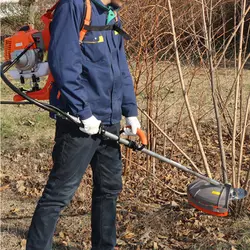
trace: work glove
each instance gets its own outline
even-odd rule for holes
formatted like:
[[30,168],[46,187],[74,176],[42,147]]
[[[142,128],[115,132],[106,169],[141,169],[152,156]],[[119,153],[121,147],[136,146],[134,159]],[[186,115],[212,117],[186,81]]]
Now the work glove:
[[96,117],[92,115],[90,118],[83,120],[81,120],[81,122],[83,125],[83,127],[79,127],[79,128],[81,131],[90,135],[93,135],[98,133],[100,128],[101,121],[96,119]]
[[124,128],[124,131],[125,135],[136,135],[137,131],[138,128],[139,130],[141,126],[139,120],[138,121],[137,117],[126,117],[126,126],[131,126],[131,128]]

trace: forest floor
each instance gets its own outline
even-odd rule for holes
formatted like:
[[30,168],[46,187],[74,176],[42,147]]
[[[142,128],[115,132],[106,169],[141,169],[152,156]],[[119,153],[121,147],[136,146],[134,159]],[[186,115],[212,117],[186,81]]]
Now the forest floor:
[[[185,195],[180,195],[169,190],[168,186],[175,190],[183,193],[186,192],[186,185],[195,179],[189,175],[157,161],[156,166],[155,176],[145,170],[145,156],[139,153],[132,152],[132,162],[123,177],[123,191],[119,198],[117,208],[117,242],[121,250],[167,249],[236,250],[245,250],[250,249],[250,203],[248,199],[241,216],[234,217],[234,207],[231,207],[229,216],[225,218],[210,216],[198,211],[190,206]],[[1,110],[1,204],[1,250],[12,250],[25,249],[27,231],[37,202],[41,194],[52,166],[51,151],[53,146],[54,128],[54,121],[50,120],[46,112],[36,107],[28,105],[2,105]],[[76,194],[69,206],[63,211],[55,232],[53,250],[73,250],[90,249],[90,217],[92,178],[91,170],[89,167]],[[213,120],[201,120],[199,129],[209,163],[215,178],[220,178],[220,171],[217,167],[219,160],[217,135]],[[190,123],[187,118],[179,128],[178,135],[176,141],[198,165],[202,167],[202,161],[199,155]],[[250,164],[250,137],[248,136],[244,147],[243,168],[243,177]],[[12,92],[1,85],[2,100],[11,100]],[[175,134],[174,126],[176,121],[172,119],[171,123],[165,132],[173,138]],[[182,163],[188,164],[177,150],[172,155],[173,159]],[[174,95],[180,92],[174,89],[171,98],[167,98],[166,102],[171,102],[179,97]],[[226,77],[231,77],[228,72],[222,75],[225,80],[224,88],[229,92],[230,86],[226,84]],[[175,105],[167,113],[177,117],[178,112]],[[171,155],[171,145],[167,144],[166,157]],[[226,149],[230,150],[229,139],[225,136]],[[250,71],[245,71],[245,78],[250,80]],[[169,122],[171,118],[166,115],[165,122]],[[126,155],[124,147],[122,155]],[[198,81],[203,82],[202,77]],[[246,90],[250,90],[249,85]],[[206,113],[206,109],[201,111]]]

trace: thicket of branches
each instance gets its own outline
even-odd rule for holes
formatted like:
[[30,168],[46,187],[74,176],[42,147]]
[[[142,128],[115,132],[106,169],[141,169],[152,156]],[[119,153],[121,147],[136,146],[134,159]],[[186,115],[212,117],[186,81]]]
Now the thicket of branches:
[[[123,19],[126,27],[133,37],[134,43],[134,48],[138,47],[138,43],[143,42],[144,46],[147,50],[147,52],[154,52],[156,46],[159,51],[157,54],[158,58],[162,59],[170,57],[168,52],[167,54],[164,48],[172,43],[171,24],[169,16],[167,13],[168,7],[168,1],[164,0],[158,1],[153,1],[145,0],[142,5],[140,1],[129,1],[122,13]],[[204,57],[204,47],[205,39],[202,34],[204,29],[203,16],[201,8],[202,1],[197,1],[193,0],[189,1],[178,0],[172,2],[173,16],[175,23],[175,31],[178,38],[178,45],[180,52],[185,52],[182,59],[188,59],[188,61],[199,62],[201,53]],[[225,0],[218,1],[214,0],[212,3],[213,8],[212,17],[212,27],[213,45],[215,50],[219,50],[233,31],[235,26],[241,19],[241,1]],[[247,39],[249,27],[249,21],[250,15],[248,13],[245,19],[244,32],[243,32],[245,39]],[[227,51],[228,59],[233,58],[233,45]],[[249,6],[250,1],[246,1],[246,6]],[[132,51],[137,54],[136,50],[129,50],[130,54]],[[206,5],[211,2],[203,2]],[[239,36],[237,36],[237,42],[239,42]],[[248,52],[250,49],[250,45],[248,44]],[[200,48],[197,52],[197,45]]]
[[[249,67],[250,49],[249,39],[250,35],[250,0],[192,0],[188,1],[178,0],[174,1],[166,0],[128,0],[121,13],[124,27],[134,39],[126,44],[132,74],[134,78],[135,88],[140,105],[142,123],[147,132],[149,143],[149,148],[172,158],[176,151],[180,154],[184,163],[201,172],[205,170],[208,176],[216,175],[219,171],[224,182],[230,182],[236,187],[243,187],[249,190],[250,165],[249,152],[249,116],[250,95],[247,81],[244,77],[244,68]],[[5,18],[2,23],[2,34],[5,29],[14,30],[25,23],[33,23],[35,27],[41,29],[41,25],[39,17],[54,1],[43,1],[25,0],[13,10],[14,16]],[[217,139],[213,146],[220,157],[211,170],[211,165],[208,160],[203,125],[201,124],[212,124],[212,136],[216,135]],[[194,138],[192,148],[197,154],[192,154],[185,145],[177,145],[179,132],[190,124]],[[232,78],[227,83],[227,92],[223,88],[223,84],[220,77],[221,69],[231,69],[234,73]],[[155,160],[147,158],[146,172],[157,176],[157,169]],[[132,154],[128,149],[125,155],[125,171],[128,171],[131,164]],[[202,71],[203,77],[200,83],[204,88],[204,92],[196,93],[197,80],[200,76]],[[9,10],[11,5],[9,4],[2,8],[2,12]],[[237,211],[242,210],[243,203],[237,205]],[[209,95],[209,102],[204,102],[205,96]],[[168,112],[176,106],[174,114]],[[207,78],[208,86],[203,82]],[[170,97],[175,91],[175,98]],[[171,131],[172,137],[167,133]]]
[[[125,27],[129,30],[133,37],[133,41],[127,44],[127,49],[135,82],[135,88],[138,96],[142,95],[141,108],[143,116],[147,118],[144,125],[148,132],[149,147],[153,150],[162,148],[162,153],[165,154],[166,139],[172,146],[170,156],[172,157],[176,151],[182,154],[190,166],[199,171],[204,168],[208,176],[211,176],[211,165],[208,161],[206,146],[201,136],[205,131],[201,128],[201,124],[211,124],[215,126],[213,130],[217,137],[217,143],[214,145],[220,149],[216,152],[220,155],[220,161],[214,164],[216,173],[221,169],[221,175],[224,182],[230,182],[236,187],[242,186],[249,188],[249,148],[249,137],[246,136],[246,132],[249,127],[249,106],[250,92],[244,74],[243,67],[249,66],[250,50],[249,38],[250,28],[249,22],[250,14],[250,2],[245,0],[237,1],[217,1],[211,0],[189,1],[152,1],[146,0],[143,5],[138,1],[130,1],[123,13]],[[189,156],[176,142],[181,125],[185,123],[183,132],[188,120],[192,127],[196,145],[203,164],[197,162],[198,158],[192,161]],[[203,81],[204,91],[199,93],[195,91],[196,79],[201,71],[205,73],[209,83],[209,87],[206,91],[206,86]],[[223,89],[223,83],[220,78],[221,68],[228,68],[232,69],[235,73],[227,84],[228,92]],[[181,90],[183,95],[179,98],[166,103],[166,99],[171,99],[171,89]],[[147,170],[156,175],[155,160],[147,158]],[[208,111],[201,99],[194,95],[201,97],[204,93],[211,97],[209,111]],[[172,138],[165,132],[170,127],[165,125],[170,120],[173,124],[170,131],[175,131]],[[176,112],[171,116],[166,116],[172,106],[176,107]],[[132,155],[128,154],[126,156],[129,162]],[[214,118],[208,123],[210,115]],[[163,136],[164,138],[163,148],[161,144]],[[244,171],[242,174],[242,166],[244,166]],[[236,209],[241,210],[242,205]]]

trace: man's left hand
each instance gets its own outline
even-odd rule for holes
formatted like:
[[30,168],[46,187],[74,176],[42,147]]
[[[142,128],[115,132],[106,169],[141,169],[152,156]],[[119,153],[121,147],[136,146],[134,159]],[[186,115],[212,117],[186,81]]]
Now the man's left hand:
[[130,136],[132,135],[136,135],[137,133],[137,129],[140,129],[141,126],[139,120],[138,121],[137,117],[126,117],[126,124],[127,126],[131,126],[131,128],[124,128],[124,132],[125,134]]

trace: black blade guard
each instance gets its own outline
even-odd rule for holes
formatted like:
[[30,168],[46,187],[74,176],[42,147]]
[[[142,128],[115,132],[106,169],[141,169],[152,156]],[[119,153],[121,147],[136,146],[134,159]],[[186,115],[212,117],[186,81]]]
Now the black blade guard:
[[204,180],[198,179],[190,184],[187,189],[188,199],[188,201],[191,205],[199,210],[211,215],[220,216],[227,216],[228,214],[228,208],[230,195],[231,185],[226,184],[224,185],[220,185],[216,186]]

